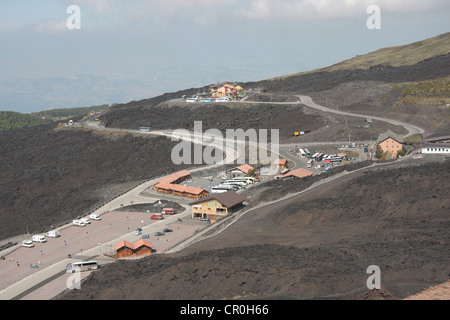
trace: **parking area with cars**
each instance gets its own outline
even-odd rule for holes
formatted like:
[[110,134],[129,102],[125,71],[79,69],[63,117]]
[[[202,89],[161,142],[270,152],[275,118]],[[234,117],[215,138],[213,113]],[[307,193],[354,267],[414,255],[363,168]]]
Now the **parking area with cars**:
[[[152,243],[156,253],[162,253],[209,225],[207,223],[190,218],[189,214],[181,219],[174,215],[160,221],[150,219],[150,214],[146,212],[111,211],[102,215],[100,220],[94,221],[82,227],[72,225],[59,231],[61,236],[54,238],[46,237],[46,242],[32,242],[33,247],[20,247],[9,253],[2,256],[0,260],[0,291],[20,280],[33,275],[54,264],[66,259],[83,260],[99,255],[113,253],[115,242],[124,239],[135,242],[143,235],[148,235],[148,240]],[[54,295],[66,289],[64,281],[55,279],[55,287],[51,290],[47,285],[41,289],[52,291]],[[139,227],[143,231],[139,236],[134,233]],[[164,236],[155,236],[155,232],[164,232]],[[171,228],[172,232],[166,230]],[[33,295],[38,294],[34,291]]]

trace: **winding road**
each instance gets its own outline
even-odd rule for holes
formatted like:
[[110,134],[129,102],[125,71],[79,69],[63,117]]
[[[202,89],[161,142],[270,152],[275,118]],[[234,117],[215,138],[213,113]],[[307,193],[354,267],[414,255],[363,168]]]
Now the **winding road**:
[[417,126],[407,123],[399,121],[386,118],[365,115],[352,113],[336,110],[329,108],[325,107],[314,102],[311,97],[303,95],[299,95],[300,103],[301,103],[311,108],[325,112],[355,117],[363,118],[367,118],[369,117],[374,120],[386,122],[394,125],[403,126],[408,132],[405,137],[412,135],[425,133],[425,130]]
[[[45,283],[45,279],[50,279],[61,272],[61,267],[66,262],[57,264],[51,266],[46,269],[46,273],[41,273],[39,277],[28,277],[26,281],[22,280],[20,286],[12,286],[0,292],[1,299],[10,299],[16,297],[31,288],[37,290],[39,285]],[[94,212],[100,214],[116,209],[121,207],[123,203],[128,203],[132,201],[137,204],[150,201],[142,197],[140,193],[151,185],[156,181],[151,180],[139,185],[128,192],[115,199],[103,205]],[[325,112],[327,112],[349,116],[367,118],[367,115],[358,114],[334,110],[317,104],[308,96],[300,95],[298,102],[259,102],[245,101],[245,103],[270,104],[297,104],[301,103],[308,107]],[[386,122],[395,125],[403,126],[408,132],[407,136],[417,134],[422,134],[426,131],[417,126],[391,119],[369,116],[373,119]],[[231,159],[235,160],[240,155],[237,151],[228,147],[226,142],[230,142],[226,140],[221,141],[217,141],[217,147],[223,146],[224,153],[228,156],[223,160],[228,164]],[[122,129],[121,131],[144,134],[159,135],[170,137],[174,136],[172,132],[164,131],[141,132],[137,130],[130,130]],[[98,123],[94,122],[84,122],[83,124],[88,127],[105,130],[106,128],[98,127]],[[200,168],[196,168],[192,171],[202,170],[223,165],[223,162],[212,165],[203,166]],[[192,138],[191,142],[198,142],[197,137],[193,136],[186,136],[186,139]],[[278,152],[278,155],[286,156],[287,152]],[[247,143],[244,141],[234,141],[232,142],[241,143]],[[98,250],[98,248],[92,248],[92,250]],[[118,130],[116,129],[106,129],[107,130]],[[292,194],[290,197],[296,196]],[[333,145],[333,142],[328,143]]]

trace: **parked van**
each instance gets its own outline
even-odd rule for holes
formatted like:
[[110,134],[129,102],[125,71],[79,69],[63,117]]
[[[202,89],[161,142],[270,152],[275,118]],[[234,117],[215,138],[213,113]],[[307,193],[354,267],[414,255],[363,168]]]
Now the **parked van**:
[[43,243],[47,241],[44,236],[40,235],[33,235],[32,237],[32,241],[35,242]]
[[54,238],[60,237],[60,234],[58,230],[52,230],[47,233],[47,237]]
[[215,101],[218,102],[229,102],[230,100],[230,98],[226,97],[218,97],[220,98],[216,98]]
[[29,248],[34,247],[34,245],[31,240],[23,240],[22,242],[22,246],[25,247]]
[[101,220],[100,216],[97,214],[91,214],[90,217],[90,219],[95,220]]
[[89,218],[81,218],[80,221],[85,224],[90,224],[90,222]]
[[84,223],[80,220],[73,220],[73,225],[83,227],[87,224]]

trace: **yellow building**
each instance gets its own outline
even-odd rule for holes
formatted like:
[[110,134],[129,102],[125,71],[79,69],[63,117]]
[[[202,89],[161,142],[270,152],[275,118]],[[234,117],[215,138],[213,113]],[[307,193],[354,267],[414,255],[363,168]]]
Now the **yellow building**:
[[390,154],[391,158],[397,158],[398,156],[398,152],[402,150],[403,150],[403,141],[402,137],[396,134],[390,130],[389,130],[383,134],[380,135],[377,140],[378,145],[380,146],[383,152],[383,153],[387,153]]
[[213,194],[206,197],[190,203],[192,210],[192,218],[209,218],[213,224],[217,220],[226,216],[242,208],[245,198],[233,191],[226,191],[228,192]]

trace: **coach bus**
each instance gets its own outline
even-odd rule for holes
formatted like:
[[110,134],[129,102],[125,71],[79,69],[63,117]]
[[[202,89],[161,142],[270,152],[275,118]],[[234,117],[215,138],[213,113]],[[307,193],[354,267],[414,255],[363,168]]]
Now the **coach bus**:
[[243,181],[249,183],[254,183],[258,180],[256,178],[252,177],[236,177],[231,180],[236,181]]
[[306,153],[303,149],[299,149],[299,153],[301,156],[302,157],[306,157]]
[[227,192],[231,190],[234,190],[232,189],[231,189],[226,186],[216,186],[211,188],[211,192],[212,194],[219,193],[223,193]]
[[310,158],[311,157],[311,153],[308,149],[304,149],[305,153],[306,153],[306,157]]
[[66,267],[66,273],[72,273],[86,271],[97,270],[99,266],[97,262],[98,261],[82,261],[80,262],[75,262],[69,263]]

